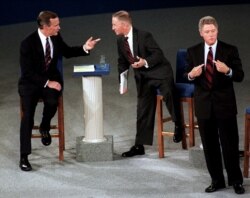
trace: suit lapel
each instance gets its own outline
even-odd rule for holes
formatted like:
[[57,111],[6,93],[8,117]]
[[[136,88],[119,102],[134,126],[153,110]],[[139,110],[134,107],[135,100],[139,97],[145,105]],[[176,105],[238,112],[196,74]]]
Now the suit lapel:
[[[203,64],[204,63],[205,65],[205,59],[204,52],[205,54],[204,49],[204,43],[201,43],[198,49],[197,48],[197,53],[196,51],[198,59],[198,63]],[[204,70],[204,67],[203,68]]]
[[197,54],[197,61],[198,65],[203,64],[205,65],[202,68],[201,80],[201,84],[205,87],[207,87],[206,82],[205,74],[206,70],[205,67],[206,67],[205,63],[206,65],[205,56],[204,45],[206,44],[202,43],[195,49],[198,51],[194,52]]
[[[222,54],[221,42],[219,41],[218,41],[216,49],[215,60],[221,60]],[[213,75],[214,84],[217,84],[218,82],[219,73],[216,68],[216,66],[214,66],[214,77]]]
[[124,46],[125,38],[124,36],[120,36],[120,39],[119,37],[118,41],[120,44],[119,45],[121,49],[122,52],[128,61],[128,56]]
[[222,57],[222,54],[221,43],[222,42],[218,41],[216,51],[215,60],[220,60],[220,57]]
[[34,45],[38,46],[36,48],[38,52],[37,54],[39,54],[41,60],[43,60],[44,64],[43,62],[43,66],[45,63],[44,52],[41,40],[39,36],[38,32],[36,32],[36,36],[34,41],[36,44]]
[[55,36],[51,36],[51,40],[53,45],[53,60],[54,58],[59,56],[58,53],[59,55],[58,45],[56,43],[56,38],[55,40],[56,37]]
[[134,27],[133,30],[133,47],[134,57],[139,56],[138,49],[138,32]]
[[[137,30],[133,28],[133,49],[134,57],[135,57],[139,55],[138,50],[138,32]],[[119,49],[120,47],[120,52],[123,53],[123,54],[126,58],[128,61],[128,56],[125,50],[124,45],[124,38],[125,40],[124,36],[119,36],[117,41],[118,43]]]

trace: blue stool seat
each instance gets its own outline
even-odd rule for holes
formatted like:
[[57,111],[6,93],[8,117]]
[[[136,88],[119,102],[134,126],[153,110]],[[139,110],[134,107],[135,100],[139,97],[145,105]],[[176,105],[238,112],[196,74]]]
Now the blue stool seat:
[[176,83],[176,88],[180,97],[193,97],[194,91],[194,84],[184,83]]
[[246,113],[249,114],[250,114],[250,107],[247,107],[246,109]]
[[[176,83],[176,88],[180,97],[193,97],[194,89],[194,84],[186,83]],[[158,89],[156,89],[157,95],[161,95],[160,90]]]

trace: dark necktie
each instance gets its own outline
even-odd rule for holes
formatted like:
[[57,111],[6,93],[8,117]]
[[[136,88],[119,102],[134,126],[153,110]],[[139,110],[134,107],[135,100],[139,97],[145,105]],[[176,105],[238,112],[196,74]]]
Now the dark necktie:
[[45,55],[45,66],[46,70],[47,70],[51,61],[51,50],[48,38],[47,36],[46,40]]
[[126,52],[128,59],[129,63],[132,64],[135,62],[135,58],[134,58],[130,49],[128,41],[128,37],[125,37],[124,40],[124,48]]
[[213,65],[213,56],[212,49],[213,48],[209,47],[209,51],[207,57],[206,70],[205,75],[208,88],[211,89],[213,82],[213,74],[214,70]]

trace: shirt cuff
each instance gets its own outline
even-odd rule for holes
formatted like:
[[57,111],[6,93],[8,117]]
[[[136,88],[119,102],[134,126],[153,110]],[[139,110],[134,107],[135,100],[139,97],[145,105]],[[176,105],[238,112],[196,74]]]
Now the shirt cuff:
[[49,80],[47,80],[46,85],[45,83],[44,88],[46,88],[49,82]]
[[147,68],[149,68],[149,66],[146,60],[147,59],[143,59],[145,60],[145,65],[143,65]]
[[231,77],[232,75],[232,70],[233,69],[229,68],[229,72],[228,72],[224,75]]
[[88,55],[89,51],[89,50],[86,49],[86,45],[84,43],[83,48],[83,49]]
[[192,81],[196,78],[191,78],[188,73],[188,80],[190,81]]

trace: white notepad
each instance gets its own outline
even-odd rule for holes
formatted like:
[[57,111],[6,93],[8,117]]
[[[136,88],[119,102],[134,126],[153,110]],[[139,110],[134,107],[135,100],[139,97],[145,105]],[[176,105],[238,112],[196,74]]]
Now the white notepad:
[[74,72],[94,72],[95,70],[95,69],[94,65],[76,65],[78,66],[74,66]]
[[120,74],[120,86],[119,90],[120,94],[123,94],[127,92],[128,88],[128,70],[126,70]]

